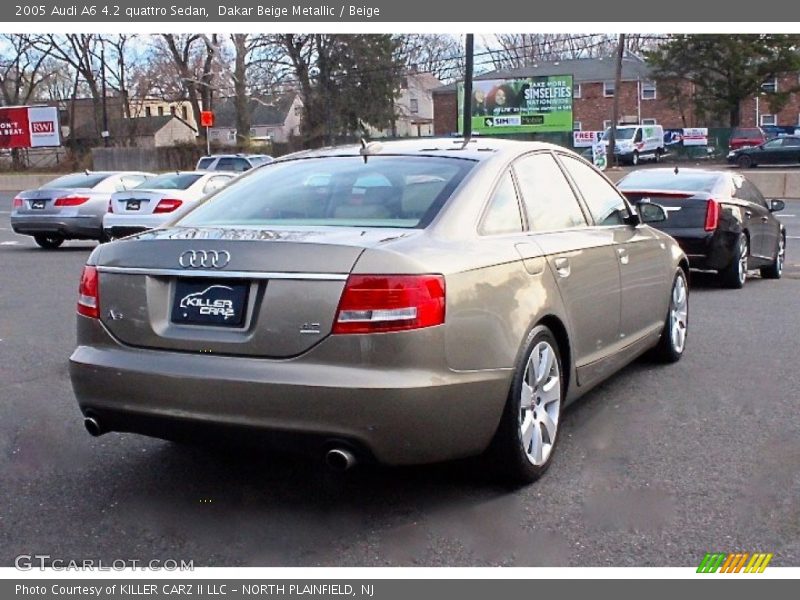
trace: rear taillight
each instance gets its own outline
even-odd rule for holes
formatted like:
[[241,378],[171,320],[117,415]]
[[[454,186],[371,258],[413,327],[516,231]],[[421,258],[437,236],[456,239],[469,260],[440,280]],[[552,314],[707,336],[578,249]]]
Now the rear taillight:
[[107,208],[107,213],[112,213],[114,212],[113,207],[113,201],[111,200],[109,200]]
[[79,296],[77,306],[77,312],[84,316],[94,318],[99,318],[99,280],[97,270],[94,266],[84,266],[79,285]]
[[720,210],[719,202],[711,199],[707,201],[706,215],[704,229],[709,232],[716,230],[719,222]]
[[182,205],[182,201],[177,199],[161,199],[157,205],[154,210],[154,213],[167,213],[172,212],[178,208]]
[[385,332],[408,330],[435,326],[444,323],[445,315],[445,284],[444,277],[440,275],[351,275],[348,279],[342,294],[333,329],[334,334]]
[[67,196],[61,197],[55,200],[54,206],[63,207],[77,206],[83,204],[89,200],[89,197],[77,196]]
[[14,209],[18,209],[23,207],[23,199],[18,197],[13,198],[12,207]]

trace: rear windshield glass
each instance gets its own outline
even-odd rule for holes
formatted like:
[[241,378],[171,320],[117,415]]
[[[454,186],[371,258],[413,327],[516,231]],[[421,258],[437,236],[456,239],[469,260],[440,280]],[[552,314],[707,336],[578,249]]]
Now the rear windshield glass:
[[214,159],[215,158],[208,157],[210,158],[201,158],[198,163],[197,165],[197,169],[199,170],[206,169],[213,163]]
[[757,139],[763,139],[763,134],[757,129],[735,129],[731,135],[732,138]]
[[250,162],[253,166],[257,166],[263,164],[272,160],[272,158],[268,156],[248,156]]
[[619,182],[618,187],[623,190],[633,190],[637,189],[648,190],[664,190],[712,192],[719,180],[721,175],[710,173],[700,173],[680,172],[676,174],[671,171],[665,172],[661,171],[655,172],[644,169],[629,174]]
[[99,184],[110,176],[108,173],[102,174],[92,174],[79,173],[77,174],[71,174],[60,177],[50,182],[43,186],[45,188],[92,188]]
[[177,223],[181,226],[258,226],[281,225],[394,227],[410,228],[423,227],[435,216],[445,201],[475,163],[469,160],[431,157],[373,156],[365,163],[362,157],[327,157],[274,162],[231,184]]
[[170,174],[164,174],[147,180],[137,186],[137,188],[175,190],[186,190],[200,178],[202,174],[187,173],[183,174],[172,173]]

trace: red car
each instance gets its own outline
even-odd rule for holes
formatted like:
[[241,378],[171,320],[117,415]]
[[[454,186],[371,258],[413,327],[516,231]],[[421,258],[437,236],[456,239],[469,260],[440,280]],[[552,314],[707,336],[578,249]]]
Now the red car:
[[733,151],[741,148],[757,146],[763,143],[768,139],[764,131],[759,127],[738,127],[733,130],[729,142],[729,150]]

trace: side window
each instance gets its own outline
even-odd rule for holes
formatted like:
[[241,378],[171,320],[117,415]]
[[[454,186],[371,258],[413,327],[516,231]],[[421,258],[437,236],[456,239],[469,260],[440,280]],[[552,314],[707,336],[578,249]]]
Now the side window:
[[642,142],[643,138],[642,129],[637,129],[634,140],[635,144],[636,143]]
[[578,202],[567,180],[551,154],[543,153],[523,157],[514,164],[514,170],[517,176],[528,218],[531,231],[552,231],[582,226],[586,226],[586,220]]
[[209,179],[206,183],[203,189],[203,194],[208,194],[217,190],[224,186],[228,182],[230,178],[223,176],[216,176]]
[[591,167],[579,160],[567,155],[560,155],[560,158],[566,169],[575,182],[589,210],[596,225],[612,226],[623,224],[626,217],[629,213],[627,206],[620,192],[609,182]]
[[747,180],[743,181],[742,189],[744,192],[744,199],[759,205],[765,208],[768,208],[767,203],[763,196],[756,186]]
[[484,216],[479,232],[486,235],[522,232],[522,223],[517,196],[510,172],[506,172],[501,181],[495,190],[491,201]]
[[201,170],[208,169],[214,161],[214,159],[210,157],[205,157],[207,158],[201,158],[198,163],[196,168],[198,169],[196,170]]

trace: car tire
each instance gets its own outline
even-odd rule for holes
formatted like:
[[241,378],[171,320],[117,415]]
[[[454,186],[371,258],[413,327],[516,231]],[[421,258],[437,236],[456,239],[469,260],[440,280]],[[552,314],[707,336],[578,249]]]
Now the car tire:
[[735,253],[730,265],[725,269],[720,272],[721,281],[724,286],[731,289],[741,289],[746,282],[749,253],[748,237],[742,233],[737,241]]
[[631,157],[631,165],[635,166],[639,166],[640,159],[638,151],[634,151]]
[[782,275],[785,258],[785,249],[786,245],[785,238],[785,233],[782,231],[779,237],[778,248],[776,254],[776,259],[773,264],[761,268],[760,271],[762,278],[769,279],[780,279]]
[[62,236],[49,234],[38,234],[33,236],[37,245],[44,249],[50,250],[59,248],[65,240]]
[[742,155],[737,158],[736,163],[739,168],[744,169],[750,168],[755,166],[753,163],[752,158],[748,155]]
[[501,420],[489,451],[494,470],[501,476],[504,482],[516,485],[531,483],[543,475],[551,463],[555,448],[565,389],[564,369],[557,341],[551,331],[542,324],[533,328],[527,337],[524,347],[516,366],[510,391]]
[[661,336],[657,344],[651,352],[651,357],[658,362],[667,363],[677,362],[683,356],[688,332],[689,290],[687,276],[683,269],[679,268],[676,274],[671,288],[669,306]]

